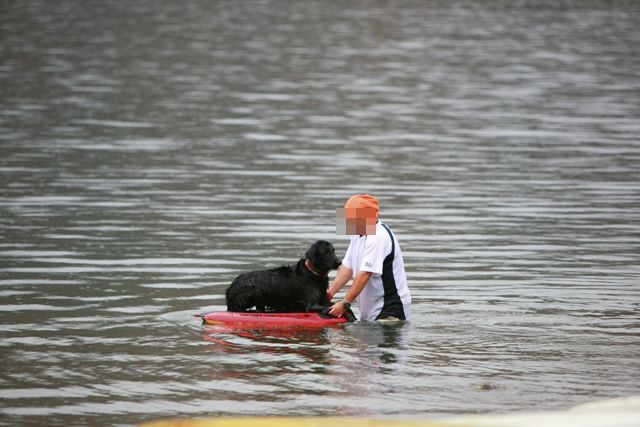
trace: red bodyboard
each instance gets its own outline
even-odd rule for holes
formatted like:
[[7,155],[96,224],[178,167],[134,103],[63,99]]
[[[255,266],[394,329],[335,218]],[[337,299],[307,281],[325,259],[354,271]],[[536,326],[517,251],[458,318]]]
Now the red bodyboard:
[[324,318],[318,312],[300,313],[271,313],[249,312],[237,312],[221,311],[219,312],[212,312],[203,316],[203,323],[209,325],[217,325],[221,324],[251,327],[260,327],[264,328],[275,327],[324,327],[346,323],[347,319],[343,317],[335,318],[336,317]]

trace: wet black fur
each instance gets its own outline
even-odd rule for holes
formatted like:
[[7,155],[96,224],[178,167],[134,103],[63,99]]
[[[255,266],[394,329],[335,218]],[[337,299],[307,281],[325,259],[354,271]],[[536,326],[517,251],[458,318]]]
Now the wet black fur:
[[[329,241],[319,240],[313,244],[302,258],[293,266],[284,266],[267,270],[255,271],[242,274],[236,278],[226,290],[226,301],[228,311],[246,311],[254,307],[259,311],[268,311],[287,312],[302,311],[307,312],[315,305],[328,305],[327,297],[328,279],[325,273],[340,266],[341,260],[336,257],[333,245]],[[320,276],[313,273],[305,267],[305,259],[309,259]]]

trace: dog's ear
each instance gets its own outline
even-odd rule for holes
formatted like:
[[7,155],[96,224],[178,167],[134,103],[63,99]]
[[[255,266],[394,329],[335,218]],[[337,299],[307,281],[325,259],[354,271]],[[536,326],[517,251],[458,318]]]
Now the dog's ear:
[[321,241],[318,241],[311,245],[311,246],[307,251],[305,254],[305,258],[311,261],[311,263],[315,265],[319,258],[318,255],[318,250],[319,242]]

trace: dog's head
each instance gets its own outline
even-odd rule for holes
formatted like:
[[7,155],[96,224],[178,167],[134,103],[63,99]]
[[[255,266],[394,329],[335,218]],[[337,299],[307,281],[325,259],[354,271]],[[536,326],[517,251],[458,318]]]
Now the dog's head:
[[341,265],[341,260],[336,256],[334,247],[330,242],[322,240],[318,240],[309,248],[305,255],[306,259],[308,259],[319,272],[326,272],[330,270],[336,269]]

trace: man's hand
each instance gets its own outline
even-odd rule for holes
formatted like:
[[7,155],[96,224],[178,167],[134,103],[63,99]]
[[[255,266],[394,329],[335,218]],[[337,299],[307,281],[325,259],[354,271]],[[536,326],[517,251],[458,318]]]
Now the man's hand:
[[329,312],[329,314],[335,317],[340,317],[344,314],[345,310],[344,306],[343,301],[339,301],[332,306]]

